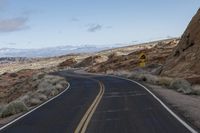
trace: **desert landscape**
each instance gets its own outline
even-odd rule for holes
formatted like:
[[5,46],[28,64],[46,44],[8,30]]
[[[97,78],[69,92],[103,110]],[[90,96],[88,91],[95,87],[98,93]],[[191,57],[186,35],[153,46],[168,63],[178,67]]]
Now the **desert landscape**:
[[[167,103],[169,104],[172,109],[189,121],[198,128],[200,129],[200,71],[199,73],[200,64],[200,9],[193,18],[185,31],[181,37],[155,41],[146,43],[105,50],[93,53],[74,54],[45,58],[1,58],[0,62],[0,125],[3,125],[19,114],[27,111],[55,96],[64,90],[68,86],[68,82],[64,78],[50,74],[50,73],[58,71],[75,69],[80,70],[85,73],[92,73],[118,76],[138,81],[148,87],[157,95]],[[144,67],[139,66],[141,61],[140,57],[140,53],[144,53],[146,57]]]

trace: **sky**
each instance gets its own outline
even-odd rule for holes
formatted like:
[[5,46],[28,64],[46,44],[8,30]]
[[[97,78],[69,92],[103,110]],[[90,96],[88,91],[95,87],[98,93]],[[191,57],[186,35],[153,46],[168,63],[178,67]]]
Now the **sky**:
[[14,48],[27,49],[38,48],[53,47],[67,45],[103,45],[136,43],[172,37],[180,37],[194,15],[200,7],[200,0],[0,0],[0,48]]

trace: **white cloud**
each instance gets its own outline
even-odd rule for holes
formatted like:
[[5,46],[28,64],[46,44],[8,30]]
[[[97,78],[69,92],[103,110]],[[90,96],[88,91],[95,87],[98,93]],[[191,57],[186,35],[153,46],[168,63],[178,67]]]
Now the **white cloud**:
[[18,18],[13,18],[0,20],[0,31],[1,33],[8,32],[12,32],[20,30],[27,28],[26,23],[28,19],[24,17],[16,17]]
[[102,25],[98,24],[91,24],[87,25],[88,29],[87,28],[88,32],[94,32],[99,31],[104,27]]

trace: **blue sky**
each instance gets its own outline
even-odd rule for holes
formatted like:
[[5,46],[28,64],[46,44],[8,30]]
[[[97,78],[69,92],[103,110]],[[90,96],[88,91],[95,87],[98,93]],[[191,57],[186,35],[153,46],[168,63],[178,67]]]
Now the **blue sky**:
[[200,6],[200,0],[0,0],[0,48],[40,48],[67,45],[84,45],[88,44],[93,45],[105,45],[121,43],[133,43],[154,40],[169,37],[179,37],[184,31],[189,22]]

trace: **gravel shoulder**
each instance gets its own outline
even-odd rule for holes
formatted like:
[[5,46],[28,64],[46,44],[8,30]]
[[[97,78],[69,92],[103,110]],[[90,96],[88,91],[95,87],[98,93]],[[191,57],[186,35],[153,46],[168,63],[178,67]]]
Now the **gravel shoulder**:
[[199,132],[200,130],[200,114],[199,116],[200,108],[200,96],[192,95],[185,95],[177,92],[173,90],[168,89],[164,87],[148,84],[145,83],[145,85],[150,87],[155,94],[157,95],[169,105],[172,110],[174,110],[179,116],[183,117],[193,125],[198,128]]

